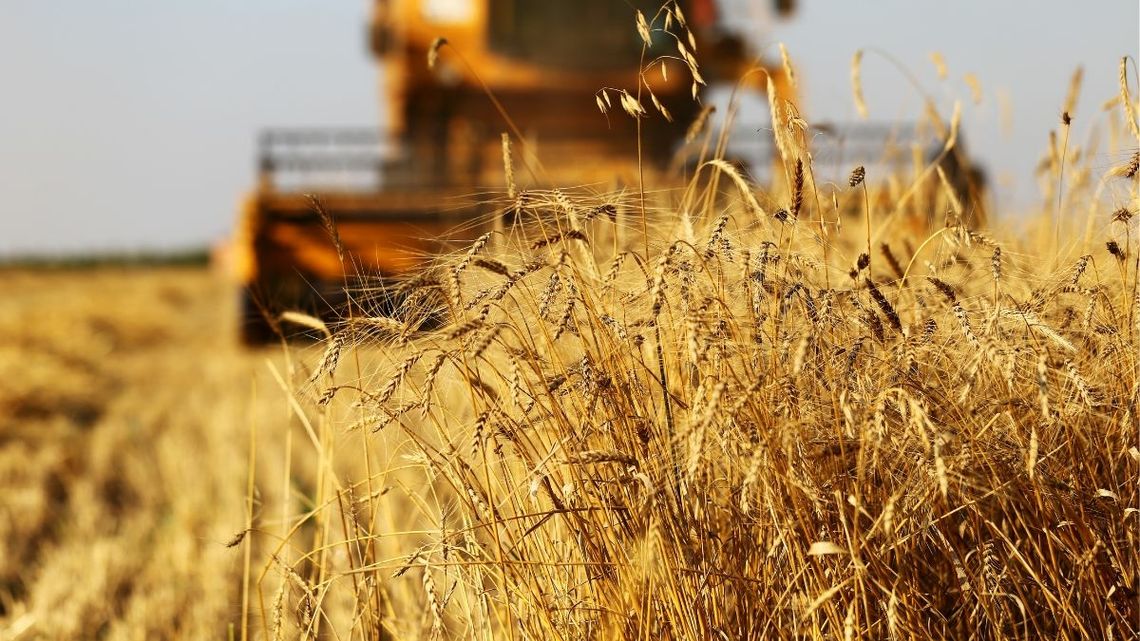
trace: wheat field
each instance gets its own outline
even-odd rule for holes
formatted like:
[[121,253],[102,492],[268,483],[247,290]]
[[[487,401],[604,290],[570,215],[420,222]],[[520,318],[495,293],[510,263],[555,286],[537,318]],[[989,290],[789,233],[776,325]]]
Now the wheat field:
[[[939,163],[957,154],[959,116],[930,108],[921,126],[942,152],[882,175],[869,165],[818,175],[801,116],[790,106],[772,104],[776,181],[760,186],[726,157],[723,131],[696,122],[678,172],[612,190],[599,185],[536,189],[514,184],[512,138],[504,134],[504,183],[495,213],[466,246],[395,285],[349,282],[351,302],[334,322],[288,313],[282,324],[326,338],[245,351],[234,340],[232,290],[205,270],[5,271],[0,344],[0,638],[517,639],[1135,639],[1140,633],[1140,180],[1134,82],[1122,81],[1099,113],[1106,152],[1069,144],[1073,116],[1066,107],[1040,165],[1041,207],[1027,216],[990,210],[986,193],[957,185]],[[631,117],[651,117],[632,91],[619,100]]]
[[90,270],[2,270],[5,297],[0,303],[0,368],[4,373],[0,392],[0,639],[61,639],[224,638],[229,625],[241,622],[242,550],[225,547],[247,522],[247,452],[251,424],[289,426],[288,411],[264,361],[279,357],[236,349],[233,296],[227,282],[202,269],[101,268]]
[[[1137,638],[1140,510],[1140,292],[1137,273],[1137,164],[1133,99],[1124,86],[1099,117],[1113,123],[1112,161],[1066,146],[1073,118],[1066,108],[1040,170],[1044,201],[1038,214],[1015,221],[987,211],[978,193],[957,190],[934,161],[879,177],[860,165],[841,177],[816,177],[794,113],[773,108],[781,182],[763,189],[718,154],[717,131],[699,131],[690,173],[668,184],[613,193],[584,188],[528,191],[509,184],[490,232],[394,289],[360,286],[295,397],[313,426],[309,459],[325,471],[306,512],[276,523],[252,620],[272,638],[687,639],[1038,639]],[[945,157],[954,153],[959,116],[928,115]],[[398,297],[405,306],[394,316],[369,315],[376,297]],[[505,174],[510,181],[511,148],[504,144]]]

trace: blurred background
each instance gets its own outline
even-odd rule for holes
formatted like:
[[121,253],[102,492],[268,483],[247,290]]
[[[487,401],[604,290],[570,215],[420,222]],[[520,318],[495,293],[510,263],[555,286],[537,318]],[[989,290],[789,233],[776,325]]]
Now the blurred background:
[[[197,248],[211,244],[230,233],[240,195],[254,183],[256,133],[261,127],[286,125],[375,126],[384,120],[380,78],[367,42],[371,3],[364,0],[205,0],[186,2],[7,0],[0,4],[0,70],[5,98],[0,104],[1,256]],[[802,1],[789,19],[776,19],[771,2],[723,1],[721,21],[747,38],[768,61],[780,60],[776,42],[785,42],[797,68],[804,111],[811,122],[855,120],[849,72],[851,54],[860,47],[875,47],[906,63],[947,115],[955,98],[964,101],[964,128],[971,151],[986,168],[1003,213],[1034,202],[1033,169],[1056,122],[1074,67],[1084,65],[1084,89],[1075,116],[1075,139],[1089,133],[1103,101],[1115,95],[1118,58],[1139,51],[1140,2],[1110,0],[1089,5],[1053,0],[1022,2],[895,0],[867,3]],[[921,116],[922,102],[903,76],[882,58],[868,53],[862,74],[872,121],[915,120]],[[984,93],[981,105],[973,105],[963,75],[975,73]],[[941,52],[949,75],[941,82],[929,54]],[[583,95],[583,110],[594,109],[592,96]],[[456,1],[437,0],[443,11]]]

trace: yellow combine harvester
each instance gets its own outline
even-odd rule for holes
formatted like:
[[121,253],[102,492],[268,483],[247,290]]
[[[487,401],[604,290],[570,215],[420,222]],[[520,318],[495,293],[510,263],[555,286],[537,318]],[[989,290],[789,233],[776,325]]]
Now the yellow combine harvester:
[[[603,115],[593,106],[596,92],[603,87],[637,89],[642,41],[634,24],[636,8],[653,17],[661,0],[375,0],[370,36],[371,49],[381,64],[385,122],[381,132],[357,130],[273,130],[262,133],[259,183],[243,204],[235,255],[243,287],[242,338],[252,344],[274,337],[277,312],[291,307],[328,317],[343,300],[344,275],[389,278],[409,273],[440,249],[448,231],[464,221],[485,220],[491,211],[471,194],[503,190],[501,132],[523,137],[538,160],[523,158],[517,175],[523,188],[606,182],[630,174],[637,166],[636,122],[622,114]],[[641,141],[647,172],[659,171],[668,162],[699,107],[690,94],[692,77],[679,61],[662,74],[655,70],[644,78],[674,119],[642,118]],[[712,0],[689,0],[678,3],[700,51],[703,75],[733,80],[756,61],[741,39],[726,32]],[[338,176],[363,173],[374,179],[367,187],[318,188],[289,179],[328,173]],[[342,264],[308,193],[313,192],[336,224],[346,255]],[[677,49],[671,36],[654,31],[654,55]],[[430,70],[427,56],[439,36],[449,43]],[[769,69],[780,93],[789,86],[780,67]],[[793,5],[787,0],[774,2],[775,13],[787,16]]]

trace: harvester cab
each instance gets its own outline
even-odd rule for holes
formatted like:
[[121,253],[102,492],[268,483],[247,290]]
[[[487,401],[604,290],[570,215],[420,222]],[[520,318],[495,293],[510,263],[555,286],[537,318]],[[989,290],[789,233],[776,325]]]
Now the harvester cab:
[[[502,133],[526,141],[517,176],[522,188],[605,183],[637,169],[637,123],[629,117],[602,114],[593,107],[596,92],[602,87],[637,88],[641,77],[673,118],[642,118],[640,135],[644,171],[663,170],[700,107],[690,94],[692,81],[683,62],[668,63],[667,73],[638,74],[643,41],[633,23],[637,8],[652,17],[662,4],[657,0],[557,0],[375,0],[368,44],[381,66],[382,126],[379,130],[288,129],[263,131],[260,140],[258,185],[244,200],[234,249],[242,287],[241,332],[245,343],[261,343],[279,335],[276,318],[283,309],[298,309],[322,317],[334,316],[343,302],[346,278],[392,279],[409,273],[446,246],[449,231],[464,223],[469,234],[493,213],[493,203],[480,203],[473,193],[502,190]],[[678,3],[710,72],[732,78],[756,63],[752,53],[719,25],[713,0],[689,0]],[[778,15],[789,15],[794,4],[779,0],[772,6]],[[769,71],[783,91],[788,85],[778,64]],[[333,219],[339,236],[339,251],[325,227]],[[329,176],[356,178],[334,185],[327,182]],[[654,30],[652,39],[668,37]],[[675,49],[674,41],[660,44]]]

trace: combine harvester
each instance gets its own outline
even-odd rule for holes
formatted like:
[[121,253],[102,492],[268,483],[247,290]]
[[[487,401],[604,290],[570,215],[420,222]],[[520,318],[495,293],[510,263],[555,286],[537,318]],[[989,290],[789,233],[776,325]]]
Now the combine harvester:
[[[522,189],[610,183],[618,176],[633,182],[638,165],[637,121],[620,113],[601,114],[593,105],[600,88],[638,88],[642,40],[634,26],[635,8],[652,17],[661,6],[661,0],[375,0],[369,44],[381,67],[384,125],[381,130],[329,129],[275,129],[261,132],[258,185],[243,203],[233,255],[242,287],[241,338],[248,344],[263,343],[281,335],[277,319],[281,310],[298,309],[330,320],[344,308],[346,279],[370,278],[381,282],[409,274],[446,247],[449,233],[464,224],[469,238],[503,206],[478,200],[477,194],[503,191],[502,132],[522,138],[535,157],[522,156],[517,176]],[[664,173],[701,106],[693,98],[693,76],[679,59],[662,74],[656,68],[642,78],[672,118],[641,118],[641,150],[647,177]],[[700,57],[700,70],[709,82],[734,82],[758,60],[740,35],[725,29],[713,0],[687,0],[679,3]],[[794,99],[782,65],[764,65],[780,98]],[[678,51],[674,35],[652,31],[654,55]],[[318,208],[335,221],[343,254],[333,245]],[[775,0],[771,12],[783,19],[795,10],[792,0]],[[329,186],[327,178],[363,177],[366,183]],[[441,51],[432,51],[441,36],[449,44]],[[765,88],[766,74],[751,74]],[[429,53],[440,55],[429,69]]]
[[[370,28],[370,48],[380,63],[385,122],[382,130],[274,129],[260,134],[259,183],[243,203],[235,244],[235,261],[242,287],[241,337],[252,345],[277,336],[276,314],[284,309],[299,309],[328,318],[343,304],[346,270],[349,277],[392,278],[407,274],[446,246],[447,233],[462,224],[488,220],[495,204],[477,202],[476,193],[503,190],[502,131],[522,135],[538,159],[522,157],[517,179],[527,189],[609,182],[637,168],[636,122],[620,114],[603,115],[593,106],[595,93],[603,87],[636,89],[642,42],[634,26],[635,6],[651,17],[661,5],[658,0],[567,0],[375,0]],[[680,61],[664,77],[655,70],[644,78],[674,119],[642,118],[642,149],[648,173],[663,171],[700,106],[691,97],[692,78]],[[719,31],[712,1],[692,0],[680,3],[701,53],[702,72],[733,77],[752,65],[753,57],[740,40]],[[314,198],[335,222],[345,254],[342,262],[316,210]],[[351,175],[368,178],[367,185],[321,186],[313,178]],[[438,36],[450,43],[430,70],[427,56]],[[791,14],[792,2],[774,2],[779,16]],[[510,127],[488,94],[492,93],[514,124]],[[785,88],[781,68],[770,70]],[[675,42],[662,42],[660,46],[676,52]]]

